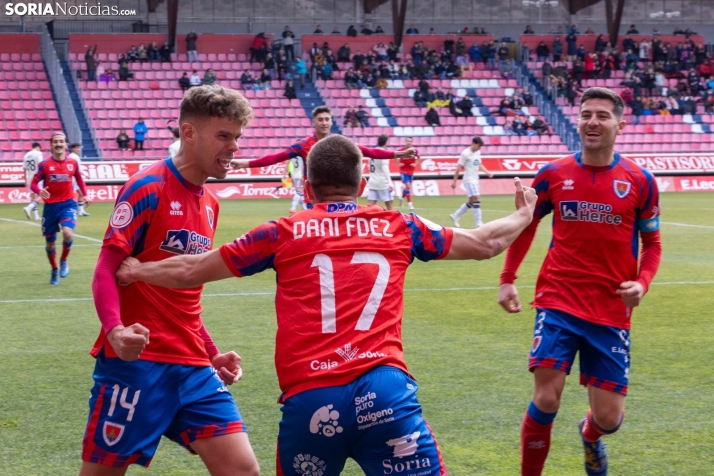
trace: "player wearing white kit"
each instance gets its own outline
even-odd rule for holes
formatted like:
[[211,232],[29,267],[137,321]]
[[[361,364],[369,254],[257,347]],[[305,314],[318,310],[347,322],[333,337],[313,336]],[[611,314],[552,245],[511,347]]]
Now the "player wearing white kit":
[[177,154],[179,150],[181,145],[180,136],[180,131],[178,127],[173,127],[175,128],[170,128],[172,133],[173,140],[172,144],[168,148],[169,157],[174,158]]
[[492,173],[486,169],[481,160],[481,154],[480,150],[484,143],[480,136],[473,137],[471,145],[462,152],[459,159],[453,181],[451,186],[455,190],[457,183],[460,171],[464,169],[463,185],[468,196],[468,201],[462,205],[457,211],[450,215],[453,222],[456,227],[460,227],[459,219],[468,209],[472,209],[476,222],[476,228],[483,225],[480,203],[479,174],[480,171],[486,173],[489,178],[493,177]]
[[[78,204],[77,216],[91,216],[84,210],[84,197],[74,178],[73,179],[73,189],[78,195],[78,199],[77,206]],[[80,155],[81,153],[81,144],[77,143],[74,143],[70,145],[71,154],[70,152],[69,157],[75,160],[80,168],[80,174],[81,172],[81,164],[82,164]]]
[[290,211],[291,216],[296,213],[298,204],[304,209],[303,188],[303,184],[302,186],[305,166],[305,159],[301,156],[297,156],[290,159],[288,168],[286,166],[286,171],[292,179],[294,193],[291,204]]
[[[392,193],[394,189],[391,178],[389,164],[392,159],[370,159],[370,176],[368,184],[368,205],[374,205],[378,201],[383,201],[387,210],[392,210],[393,198]],[[388,137],[385,133],[378,137],[378,148],[384,149],[388,141]]]
[[32,149],[25,154],[23,161],[23,168],[25,175],[25,184],[28,189],[30,197],[30,203],[25,207],[23,209],[28,219],[31,219],[31,213],[34,213],[34,219],[39,221],[41,219],[38,213],[38,195],[31,191],[30,185],[38,169],[38,167],[43,158],[41,150],[41,145],[37,142],[32,142]]

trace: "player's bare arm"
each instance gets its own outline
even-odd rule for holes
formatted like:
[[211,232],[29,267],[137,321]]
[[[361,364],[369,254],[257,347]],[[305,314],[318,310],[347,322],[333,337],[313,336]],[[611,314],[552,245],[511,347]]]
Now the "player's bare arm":
[[493,173],[491,172],[481,163],[479,167],[479,170],[484,173],[489,177],[487,178],[493,178]]
[[405,158],[412,158],[416,156],[416,149],[412,147],[405,150],[399,151],[395,151],[395,157],[396,159]]
[[454,189],[456,188],[460,172],[465,169],[461,166],[462,165],[457,164],[455,173],[453,181],[451,185],[452,189]]
[[479,260],[489,259],[503,252],[531,222],[537,198],[534,189],[522,186],[520,179],[516,178],[514,181],[516,188],[515,200],[516,212],[504,218],[490,222],[476,229],[469,230],[459,229],[453,229],[454,235],[452,245],[445,259],[460,260],[472,259]]
[[523,309],[519,299],[516,285],[509,283],[500,284],[498,296],[498,302],[504,310],[510,313],[518,313]]
[[197,255],[183,255],[159,261],[142,263],[131,257],[125,259],[115,275],[120,285],[126,285],[138,281],[169,288],[193,288],[205,283],[233,277],[233,275],[226,265],[218,249],[211,252]]
[[120,325],[114,327],[107,334],[107,339],[119,358],[125,361],[136,361],[149,343],[149,330],[138,322],[127,327]]

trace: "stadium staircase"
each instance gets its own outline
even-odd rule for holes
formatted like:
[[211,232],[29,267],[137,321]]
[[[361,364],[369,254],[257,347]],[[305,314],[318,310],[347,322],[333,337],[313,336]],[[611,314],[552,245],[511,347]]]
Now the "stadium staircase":
[[80,128],[82,135],[82,154],[84,158],[90,160],[98,158],[98,154],[91,136],[90,128],[85,116],[80,99],[73,80],[69,64],[65,61],[60,61],[64,79],[67,86],[74,109]]
[[551,126],[555,133],[559,135],[563,143],[567,145],[569,150],[579,150],[581,146],[579,135],[576,128],[563,113],[562,109],[553,101],[530,69],[528,69],[527,64],[519,63],[521,74],[521,87],[526,88],[530,91],[535,103],[545,118],[547,123]]
[[[312,121],[312,111],[315,107],[322,106],[326,104],[315,85],[308,79],[306,79],[305,88],[300,89],[296,89],[297,98],[300,102],[301,106],[305,111],[307,117]],[[338,120],[333,120],[333,124],[331,129],[331,133],[341,134],[342,132]]]

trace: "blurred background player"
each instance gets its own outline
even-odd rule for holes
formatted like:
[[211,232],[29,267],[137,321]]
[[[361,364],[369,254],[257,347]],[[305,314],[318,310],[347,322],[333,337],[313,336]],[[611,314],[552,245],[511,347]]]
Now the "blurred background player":
[[[233,242],[206,254],[177,257],[161,261],[143,261],[127,258],[117,274],[119,282],[141,281],[170,288],[189,288],[209,281],[253,275],[272,268],[280,277],[275,300],[278,325],[275,360],[283,406],[278,438],[277,474],[339,476],[348,457],[355,459],[367,476],[403,473],[436,476],[448,475],[435,439],[425,420],[416,395],[418,384],[407,372],[401,337],[405,274],[413,260],[485,260],[502,252],[530,222],[535,204],[535,190],[523,188],[516,178],[516,212],[474,231],[445,228],[419,217],[377,207],[357,206],[357,197],[364,190],[360,149],[346,137],[335,135],[319,141],[309,153],[305,190],[315,203],[312,209],[258,226]],[[294,465],[306,455],[319,455],[320,467],[314,472]],[[297,299],[301,310],[295,312]]]
[[[415,157],[407,158],[399,158],[400,175],[403,187],[402,196],[400,199],[399,207],[403,206],[403,198],[406,199],[409,209],[414,209],[411,196],[413,175],[418,165],[422,160],[419,155],[415,148]],[[413,137],[407,137],[405,141],[405,147],[399,150],[407,150],[413,148]]]
[[180,135],[180,131],[179,127],[170,128],[172,135],[173,140],[172,144],[168,148],[169,157],[174,158],[177,154],[180,148],[181,144]]
[[484,143],[479,136],[473,137],[471,145],[463,150],[458,161],[453,181],[451,185],[452,189],[456,188],[460,171],[464,170],[463,181],[463,185],[468,197],[467,202],[461,205],[461,207],[450,216],[455,226],[460,227],[459,219],[468,209],[472,209],[476,222],[476,228],[483,226],[480,198],[479,177],[479,171],[486,173],[489,178],[493,178],[493,174],[485,168],[481,161],[481,154],[480,150]]
[[209,177],[224,179],[237,148],[237,141],[254,114],[250,105],[238,92],[218,86],[201,86],[189,89],[180,104],[179,123],[183,144],[177,156],[159,161],[131,177],[120,192],[106,232],[92,282],[93,297],[102,328],[91,353],[96,359],[89,405],[90,413],[83,442],[80,476],[123,475],[130,464],[149,465],[163,435],[200,456],[212,476],[258,476],[259,468],[248,439],[244,423],[233,398],[224,384],[231,384],[240,377],[240,357],[234,352],[220,353],[203,324],[200,301],[202,286],[185,289],[160,289],[142,282],[118,289],[114,274],[124,258],[134,256],[141,260],[159,261],[180,254],[192,255],[208,252],[212,247],[219,214],[218,200],[204,185]]
[[[235,159],[230,163],[234,169],[263,167],[294,159],[293,182],[298,178],[302,181],[306,164],[306,160],[311,149],[318,141],[330,135],[332,124],[332,118],[331,109],[327,106],[318,106],[312,110],[314,134],[297,142],[284,151],[256,159]],[[413,157],[415,153],[414,148],[396,152],[358,146],[364,157],[379,159],[391,159],[405,157]],[[302,187],[295,186],[295,192],[303,201],[305,208],[311,208],[310,201],[305,199]],[[298,199],[294,197],[291,207],[291,214],[295,208]]]
[[[81,190],[78,186],[75,179],[73,179],[73,189],[78,195],[78,216],[91,216],[85,211],[84,202],[84,195]],[[77,162],[81,175],[81,167],[82,163],[81,156],[81,144],[77,143],[72,143],[70,146],[70,152],[69,157],[75,160]]]
[[38,195],[31,190],[31,184],[34,177],[38,170],[39,165],[43,159],[40,142],[32,142],[32,149],[26,153],[23,159],[23,169],[25,173],[25,184],[29,192],[30,198],[30,203],[25,207],[23,209],[27,218],[30,219],[33,212],[35,220],[40,220],[40,217],[38,213]]
[[[625,397],[628,387],[630,360],[630,332],[632,309],[640,304],[657,271],[661,256],[659,225],[660,208],[657,184],[652,174],[614,151],[616,137],[624,131],[624,101],[616,92],[603,88],[590,88],[584,92],[581,100],[578,127],[583,146],[583,151],[552,162],[540,169],[533,183],[538,196],[533,222],[509,248],[502,274],[498,302],[508,312],[519,312],[521,307],[515,285],[516,273],[534,238],[539,221],[553,211],[552,241],[537,279],[533,305],[537,311],[529,368],[534,375],[534,394],[523,420],[521,432],[521,463],[523,476],[541,476],[549,450],[552,426],[558,410],[563,389],[575,357],[579,353],[581,384],[587,387],[590,408],[579,426],[584,448],[586,474],[604,476],[608,471],[608,462],[601,436],[615,433],[623,422]],[[643,245],[638,272],[638,233]]]
[[[393,210],[393,192],[394,188],[391,178],[390,165],[391,159],[370,159],[370,174],[369,181],[367,185],[368,191],[368,204],[373,205],[380,201],[384,202],[386,210]],[[389,138],[385,133],[378,137],[378,148],[385,149]]]
[[[66,136],[61,132],[55,132],[51,137],[51,156],[40,163],[31,185],[31,190],[42,198],[44,202],[42,218],[42,233],[45,237],[47,257],[52,268],[50,284],[58,285],[61,277],[69,276],[69,268],[67,260],[73,243],[73,231],[76,225],[77,209],[77,204],[74,199],[73,178],[85,197],[86,189],[77,161],[67,156],[67,147]],[[63,236],[63,248],[60,260],[60,270],[57,266],[55,242],[60,228]],[[39,182],[43,182],[43,189],[39,188]],[[89,205],[90,199],[85,201]]]

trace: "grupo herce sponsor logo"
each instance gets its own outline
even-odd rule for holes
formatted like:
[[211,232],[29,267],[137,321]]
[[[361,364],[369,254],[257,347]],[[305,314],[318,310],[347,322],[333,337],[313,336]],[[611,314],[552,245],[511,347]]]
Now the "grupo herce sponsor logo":
[[188,254],[192,255],[205,253],[211,250],[211,238],[207,237],[186,229],[179,230],[168,230],[165,240],[160,245],[161,250],[181,255]]
[[620,225],[622,222],[622,217],[613,213],[613,207],[609,204],[598,203],[574,200],[558,202],[562,221],[574,221]]

